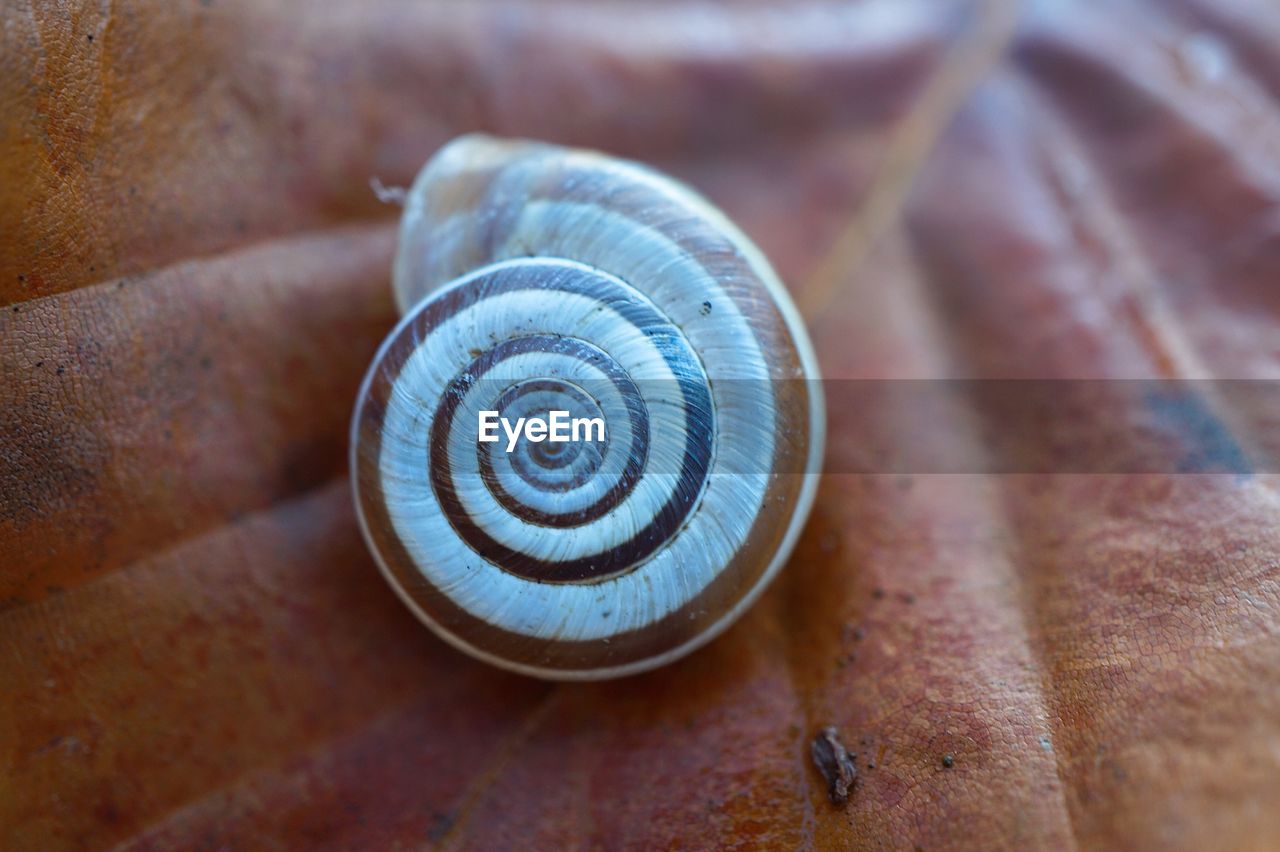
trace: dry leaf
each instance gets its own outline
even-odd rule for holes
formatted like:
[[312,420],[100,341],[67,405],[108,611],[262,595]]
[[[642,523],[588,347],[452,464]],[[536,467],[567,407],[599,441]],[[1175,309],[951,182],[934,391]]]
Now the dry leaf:
[[[798,554],[769,594],[726,636],[673,667],[614,683],[555,686],[502,673],[460,656],[422,629],[377,576],[354,525],[345,475],[346,424],[359,376],[394,319],[388,283],[394,213],[369,192],[370,177],[402,185],[441,142],[466,129],[543,137],[644,159],[689,180],[729,211],[771,256],[807,311],[825,373],[835,378],[1275,378],[1280,360],[1280,14],[1261,0],[1028,4],[820,0],[785,9],[751,3],[344,3],[190,1],[9,6],[0,36],[0,646],[0,834],[12,848],[420,845],[655,848],[735,843],[788,847],[1272,847],[1280,838],[1280,506],[1275,475],[828,475]],[[828,468],[849,471],[863,440],[891,445],[911,425],[892,407],[869,414],[834,405]],[[808,753],[814,732],[832,725],[860,760],[848,804],[835,809]],[[1245,444],[1279,422],[1274,410],[1215,410],[1224,430]],[[958,401],[946,430],[981,459],[984,409]]]

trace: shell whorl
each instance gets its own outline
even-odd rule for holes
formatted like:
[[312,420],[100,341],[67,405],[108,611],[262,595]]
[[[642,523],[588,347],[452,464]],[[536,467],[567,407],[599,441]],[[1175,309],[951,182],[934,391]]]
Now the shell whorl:
[[[404,318],[383,345],[363,384],[353,421],[352,464],[357,510],[369,545],[392,586],[421,619],[458,648],[508,669],[559,679],[600,678],[649,669],[688,652],[726,628],[755,598],[787,557],[812,502],[823,443],[823,410],[813,355],[793,307],[762,254],[720,213],[685,187],[640,166],[588,152],[469,135],[446,146],[424,167],[406,201],[392,283]],[[495,410],[510,418],[558,410],[607,423],[606,440],[563,443],[478,444],[476,426],[481,410]]]

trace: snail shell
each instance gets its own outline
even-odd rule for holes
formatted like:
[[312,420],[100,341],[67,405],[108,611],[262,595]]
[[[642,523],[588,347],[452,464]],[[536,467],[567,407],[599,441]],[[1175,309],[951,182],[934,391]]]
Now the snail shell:
[[[424,623],[459,649],[503,668],[552,679],[598,679],[642,671],[676,659],[716,636],[749,606],[785,562],[811,506],[823,448],[824,412],[812,348],[791,301],[760,251],[720,212],[687,188],[644,167],[591,152],[469,135],[447,145],[424,167],[406,199],[393,278],[402,320],[379,350],[360,391],[353,419],[351,457],[355,505],[367,543],[389,583]],[[505,433],[494,443],[478,442],[477,418],[487,409],[513,421],[558,410],[606,423],[604,440],[534,441],[525,433],[509,452]]]

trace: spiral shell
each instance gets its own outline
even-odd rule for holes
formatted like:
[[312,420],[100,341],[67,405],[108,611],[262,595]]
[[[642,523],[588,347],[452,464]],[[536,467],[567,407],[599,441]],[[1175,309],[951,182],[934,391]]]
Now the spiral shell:
[[[645,670],[675,659],[720,633],[750,604],[786,560],[812,503],[823,445],[823,407],[812,350],[790,300],[761,253],[718,211],[688,189],[644,167],[589,152],[469,135],[447,145],[423,169],[407,198],[394,270],[394,291],[404,318],[382,346],[361,388],[352,425],[352,465],[356,507],[367,542],[389,582],[420,619],[453,645],[492,664],[556,680],[602,678]],[[478,442],[477,423],[482,411],[496,411],[509,420],[557,411],[606,425],[602,439]]]

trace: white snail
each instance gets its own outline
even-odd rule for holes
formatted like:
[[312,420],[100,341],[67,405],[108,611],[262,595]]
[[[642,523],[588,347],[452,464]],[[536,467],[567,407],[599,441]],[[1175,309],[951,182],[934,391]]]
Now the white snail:
[[[641,166],[590,152],[469,135],[447,145],[424,167],[406,199],[392,284],[404,318],[383,344],[361,387],[352,424],[351,466],[356,508],[367,543],[389,583],[420,619],[451,644],[496,666],[551,679],[598,679],[644,671],[678,658],[719,634],[751,604],[787,559],[812,504],[823,449],[824,412],[813,351],[794,307],[763,255],[725,216],[686,187]],[[487,410],[511,424],[557,413],[588,426],[575,440],[553,441],[541,430],[480,442],[478,424]]]

